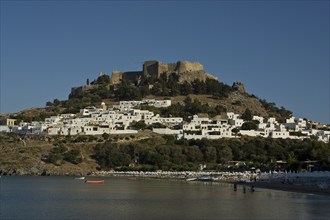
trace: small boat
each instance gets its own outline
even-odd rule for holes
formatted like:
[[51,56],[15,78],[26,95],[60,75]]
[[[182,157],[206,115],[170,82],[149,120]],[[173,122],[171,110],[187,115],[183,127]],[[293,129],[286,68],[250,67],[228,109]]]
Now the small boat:
[[186,181],[193,181],[197,180],[197,178],[187,178]]
[[105,183],[105,181],[103,180],[85,180],[85,184],[89,184],[100,185]]
[[74,179],[79,180],[84,180],[86,178],[84,177],[77,177]]
[[199,181],[212,181],[210,182],[215,181],[219,180],[218,179],[217,177],[209,176],[202,176],[196,179]]

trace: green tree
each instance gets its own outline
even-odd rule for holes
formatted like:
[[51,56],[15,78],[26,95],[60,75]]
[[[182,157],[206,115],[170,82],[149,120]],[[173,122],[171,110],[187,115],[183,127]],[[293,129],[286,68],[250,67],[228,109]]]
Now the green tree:
[[186,95],[192,94],[192,88],[191,84],[186,81],[184,81],[184,82],[180,87],[180,94],[183,95],[188,96]]
[[82,158],[80,156],[81,154],[79,150],[77,149],[73,149],[69,151],[65,153],[64,153],[63,157],[65,158],[63,159],[74,164],[77,164],[82,162]]
[[55,165],[60,166],[63,162],[63,156],[61,154],[53,152],[50,152],[47,157],[47,161],[54,164]]
[[152,88],[151,90],[151,94],[155,95],[156,96],[161,96],[162,92],[162,88],[161,84],[158,83],[154,83]]
[[258,128],[258,127],[255,121],[247,121],[249,122],[244,122],[241,127],[241,130],[257,130]]
[[186,148],[186,154],[185,152],[187,159],[187,161],[192,162],[202,162],[203,160],[203,155],[198,146],[194,145],[192,146],[190,146]]
[[149,88],[149,85],[144,85],[146,86],[141,86],[140,89],[141,96],[143,97],[147,96],[151,94],[151,92]]
[[250,109],[246,108],[245,112],[241,115],[241,119],[248,121],[251,121],[253,117],[252,113]]
[[215,163],[217,158],[217,154],[216,149],[215,147],[206,147],[206,150],[204,154],[204,160],[207,162]]
[[105,141],[109,139],[110,135],[108,133],[104,133],[103,132],[102,137]]
[[115,95],[118,100],[141,100],[141,96],[142,98],[140,91],[136,86],[132,85],[127,81],[126,80],[122,80],[121,84],[117,86],[119,87],[114,91]]
[[236,128],[234,128],[231,130],[234,135],[237,136],[237,135],[239,131],[239,129],[235,127]]
[[225,146],[220,149],[219,148],[218,155],[218,162],[222,163],[226,163],[226,162],[234,160],[233,159],[233,155],[232,150],[229,146]]
[[192,83],[193,93],[196,94],[205,94],[206,92],[206,86],[205,82],[198,79],[195,79]]
[[54,107],[55,106],[59,106],[61,103],[58,99],[54,99],[53,102]]
[[144,130],[147,126],[143,121],[139,121],[137,122],[133,122],[130,124],[130,128],[131,127],[138,130]]
[[97,78],[96,83],[97,84],[109,84],[111,81],[110,77],[108,76],[110,75],[106,75],[104,74],[102,75],[101,75]]

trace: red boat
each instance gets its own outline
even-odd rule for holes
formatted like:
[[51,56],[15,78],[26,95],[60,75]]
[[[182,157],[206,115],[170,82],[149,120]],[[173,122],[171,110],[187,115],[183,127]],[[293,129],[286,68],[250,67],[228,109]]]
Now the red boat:
[[103,184],[106,182],[103,180],[86,180],[85,183],[88,184],[95,184],[98,185]]

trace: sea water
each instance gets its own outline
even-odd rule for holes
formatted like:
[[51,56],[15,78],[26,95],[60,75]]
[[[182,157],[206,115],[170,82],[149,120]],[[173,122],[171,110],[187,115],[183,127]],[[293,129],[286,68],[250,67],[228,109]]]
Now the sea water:
[[3,176],[0,179],[0,219],[39,219],[43,220],[52,219],[137,219],[330,219],[330,197],[310,194],[288,192],[264,189],[257,189],[253,193],[247,189],[244,194],[242,186],[238,186],[236,192],[231,184],[208,182],[187,182],[179,180],[139,179],[111,177],[105,178],[87,178],[91,179],[105,179],[105,185],[86,185],[83,180],[78,180],[73,177],[25,177]]

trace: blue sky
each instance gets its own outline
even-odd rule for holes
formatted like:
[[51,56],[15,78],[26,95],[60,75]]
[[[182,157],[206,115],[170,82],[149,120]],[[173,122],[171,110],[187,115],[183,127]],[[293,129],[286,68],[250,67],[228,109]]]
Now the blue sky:
[[0,113],[16,112],[31,107],[44,107],[46,102],[57,98],[61,100],[66,99],[72,87],[84,84],[87,78],[94,80],[100,71],[110,74],[115,70],[124,71],[141,70],[143,61],[153,59],[165,62],[175,62],[179,60],[199,61],[203,64],[206,71],[215,75],[223,82],[230,85],[237,81],[243,82],[248,92],[293,111],[294,115],[330,124],[329,95],[330,80],[329,75],[329,1],[136,1],[1,1],[1,97]]

